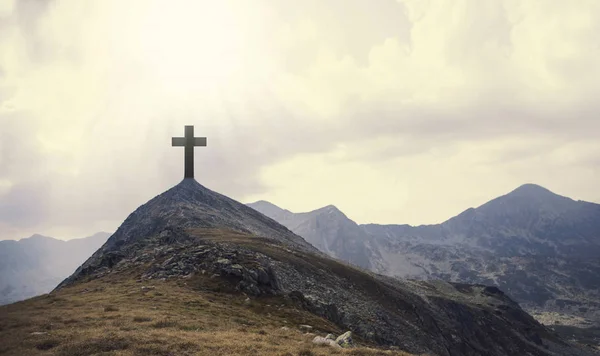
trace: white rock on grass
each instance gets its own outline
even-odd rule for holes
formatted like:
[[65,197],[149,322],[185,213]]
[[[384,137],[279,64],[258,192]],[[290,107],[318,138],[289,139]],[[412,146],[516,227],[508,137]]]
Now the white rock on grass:
[[346,348],[354,347],[354,343],[352,337],[352,333],[351,331],[347,331],[347,332],[341,335],[335,340],[337,344],[339,344],[341,347]]
[[299,325],[299,328],[301,331],[308,332],[312,331],[313,327],[309,325]]
[[341,346],[333,340],[325,338],[326,337],[317,336],[312,340],[313,344],[322,345],[328,345],[335,348],[341,348]]

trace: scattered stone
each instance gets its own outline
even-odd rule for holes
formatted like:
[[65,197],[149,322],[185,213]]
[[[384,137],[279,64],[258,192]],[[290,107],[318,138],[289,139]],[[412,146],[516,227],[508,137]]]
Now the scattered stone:
[[29,335],[34,335],[36,336],[49,334],[46,332],[33,332]]
[[216,263],[221,264],[227,265],[232,263],[231,262],[231,261],[227,259],[220,259],[216,261]]
[[280,328],[282,329],[281,330],[285,331],[289,331],[290,330],[289,327],[284,326]]
[[354,347],[354,343],[352,337],[352,333],[351,331],[347,331],[347,332],[341,335],[335,340],[337,344],[339,344],[341,347],[346,348]]
[[142,286],[141,289],[143,291],[147,291],[155,289],[155,287],[153,286]]
[[322,345],[327,345],[336,348],[341,348],[341,346],[334,340],[328,339],[320,336],[316,336],[313,340],[312,342],[313,344]]
[[302,331],[306,332],[307,333],[311,331],[312,331],[313,327],[309,325],[299,325],[299,329]]
[[246,298],[244,302],[246,304],[250,304],[251,302],[250,298]]
[[324,338],[335,341],[336,339],[335,335],[331,334],[329,334]]

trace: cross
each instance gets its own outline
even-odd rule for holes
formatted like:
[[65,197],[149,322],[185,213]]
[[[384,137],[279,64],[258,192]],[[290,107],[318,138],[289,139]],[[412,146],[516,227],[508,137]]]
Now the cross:
[[185,147],[185,178],[194,178],[194,147],[199,146],[207,146],[207,141],[206,137],[194,137],[194,126],[185,126],[185,137],[172,137],[172,147]]

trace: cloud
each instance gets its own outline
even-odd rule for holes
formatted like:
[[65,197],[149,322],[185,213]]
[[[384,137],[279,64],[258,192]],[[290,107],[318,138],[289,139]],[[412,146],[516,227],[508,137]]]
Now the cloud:
[[137,0],[129,2],[127,12],[118,1],[14,1],[0,7],[0,181],[0,238],[14,238],[37,232],[68,238],[115,228],[136,207],[179,181],[183,168],[183,150],[170,147],[170,136],[182,136],[184,124],[195,124],[197,135],[208,136],[208,147],[196,148],[196,177],[205,185],[240,200],[267,199],[293,209],[308,209],[334,203],[360,222],[437,222],[529,180],[583,199],[594,199],[600,153],[594,134],[600,130],[595,94],[600,90],[599,43],[600,5],[593,1],[572,3],[555,1],[459,0],[306,1],[302,2],[261,0],[251,3],[239,0],[215,2],[184,1],[173,3]]

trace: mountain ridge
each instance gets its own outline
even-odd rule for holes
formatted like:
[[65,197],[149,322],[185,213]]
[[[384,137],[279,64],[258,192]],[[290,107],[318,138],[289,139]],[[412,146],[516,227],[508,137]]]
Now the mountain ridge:
[[[427,280],[439,279],[460,283],[476,283],[499,286],[531,312],[548,313],[563,313],[578,320],[586,319],[594,323],[600,323],[600,281],[593,275],[600,275],[600,261],[596,260],[600,252],[600,204],[578,201],[556,194],[536,184],[525,184],[476,208],[470,208],[439,224],[414,226],[403,224],[359,224],[351,236],[362,236],[355,246],[368,259],[368,263],[339,247],[343,244],[332,245],[325,249],[319,244],[314,245],[332,256],[386,275]],[[326,231],[304,231],[298,228],[310,213],[302,213],[288,218],[288,222],[299,218],[295,226],[287,226],[311,242]],[[351,222],[330,221],[331,227]],[[345,240],[344,234],[338,234],[336,240]]]
[[[247,206],[212,191],[196,182],[184,181],[135,210],[99,250],[51,293],[56,296],[101,280],[137,279],[141,284],[159,280],[168,283],[184,282],[200,291],[241,294],[249,299],[278,298],[290,301],[296,310],[304,310],[335,323],[338,327],[349,329],[363,339],[381,345],[393,345],[413,354],[426,352],[447,356],[513,355],[524,351],[534,355],[553,355],[553,350],[564,349],[583,354],[588,353],[559,338],[541,325],[498,289],[475,285],[399,280],[375,274],[330,258],[282,225]],[[332,226],[343,231],[358,225]],[[313,222],[328,222],[320,219],[321,211]]]
[[0,305],[14,302],[48,292],[73,271],[103,243],[111,234],[100,232],[88,237],[68,240],[64,240],[37,234],[17,240],[0,240]]

